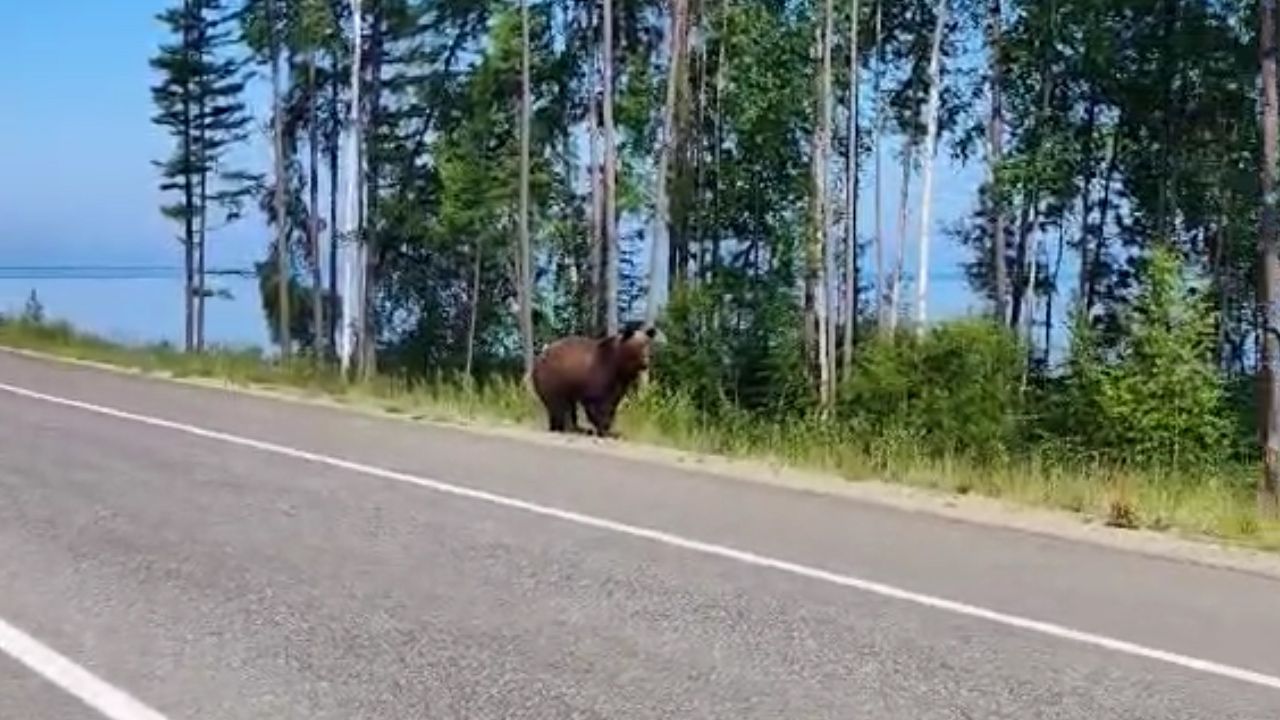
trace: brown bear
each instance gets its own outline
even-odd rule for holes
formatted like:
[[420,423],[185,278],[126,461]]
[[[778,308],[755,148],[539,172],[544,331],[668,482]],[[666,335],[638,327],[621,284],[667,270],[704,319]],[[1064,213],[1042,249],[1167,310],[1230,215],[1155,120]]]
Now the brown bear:
[[640,374],[649,368],[650,346],[656,334],[656,327],[632,323],[617,334],[598,338],[571,336],[558,339],[545,347],[536,361],[530,377],[534,390],[547,410],[550,431],[555,432],[581,432],[577,420],[578,404],[582,406],[597,435],[601,437],[613,437],[612,426],[616,410],[621,400]]

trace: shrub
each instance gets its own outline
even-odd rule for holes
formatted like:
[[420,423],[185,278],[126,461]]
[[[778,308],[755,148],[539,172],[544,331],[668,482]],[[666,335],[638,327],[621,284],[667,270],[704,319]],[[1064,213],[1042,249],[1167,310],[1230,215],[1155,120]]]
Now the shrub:
[[678,290],[668,305],[663,323],[664,345],[655,355],[654,379],[664,392],[675,395],[701,413],[723,418],[742,412],[773,421],[797,418],[812,410],[814,397],[806,378],[799,315],[787,296],[773,283],[758,283],[749,294],[743,306],[728,312],[720,302],[726,280]]
[[1021,405],[1020,385],[1024,362],[1020,346],[1010,331],[986,321],[968,319],[940,324],[922,338],[906,336],[872,340],[859,351],[852,376],[842,385],[839,399],[838,416],[857,433],[869,437],[909,436],[935,453],[989,457],[1006,455],[1017,442]]
[[1093,329],[1081,318],[1074,325],[1069,376],[1062,399],[1062,414],[1066,427],[1081,447],[1096,449],[1116,462],[1175,467],[1202,466],[1225,460],[1230,451],[1231,425],[1225,404],[1226,389],[1214,363],[1214,310],[1183,274],[1175,254],[1161,247],[1150,258],[1140,290],[1130,310],[1120,318],[1122,328],[1114,348],[1101,348]]

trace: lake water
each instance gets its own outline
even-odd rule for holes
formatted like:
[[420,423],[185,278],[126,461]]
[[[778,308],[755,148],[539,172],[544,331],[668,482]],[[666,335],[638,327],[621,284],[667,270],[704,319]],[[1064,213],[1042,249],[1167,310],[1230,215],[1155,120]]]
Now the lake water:
[[[67,320],[78,328],[119,341],[132,342],[152,342],[165,340],[181,345],[184,330],[183,284],[181,278],[114,279],[51,278],[27,279],[0,278],[0,314],[21,312],[33,288],[44,308],[47,318]],[[256,279],[224,276],[217,279],[217,287],[226,288],[234,297],[229,300],[210,298],[206,306],[206,337],[210,343],[267,346],[268,336],[260,304]]]

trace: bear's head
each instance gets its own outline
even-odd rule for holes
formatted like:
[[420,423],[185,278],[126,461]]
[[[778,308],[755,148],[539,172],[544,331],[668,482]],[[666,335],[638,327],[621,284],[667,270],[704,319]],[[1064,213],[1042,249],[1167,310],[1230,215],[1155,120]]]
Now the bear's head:
[[639,323],[630,323],[618,333],[602,339],[601,346],[615,375],[624,382],[628,382],[649,368],[652,343],[657,335],[656,326]]

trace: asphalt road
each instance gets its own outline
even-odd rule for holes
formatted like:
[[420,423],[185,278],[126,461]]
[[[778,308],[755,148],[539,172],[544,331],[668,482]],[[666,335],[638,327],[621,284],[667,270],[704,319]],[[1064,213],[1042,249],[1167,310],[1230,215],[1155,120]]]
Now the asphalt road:
[[[1155,719],[1272,720],[1280,716],[1280,584],[1274,580],[564,449],[70,367],[0,353],[0,619],[165,718],[592,718]],[[19,661],[0,635],[0,719],[142,718],[125,706],[74,699],[75,682],[42,677],[37,663]],[[1017,626],[1023,617],[1052,626]]]

